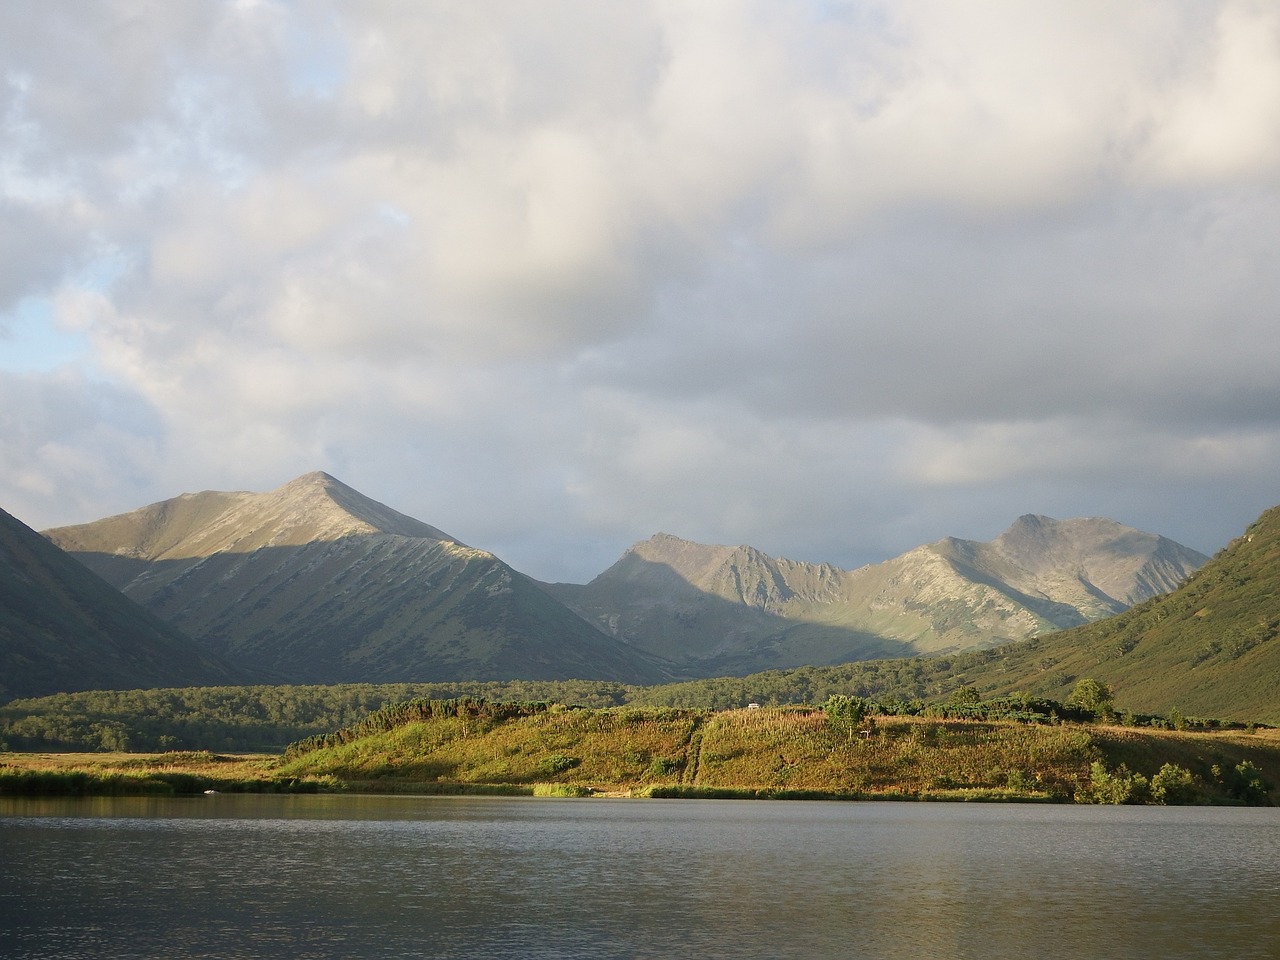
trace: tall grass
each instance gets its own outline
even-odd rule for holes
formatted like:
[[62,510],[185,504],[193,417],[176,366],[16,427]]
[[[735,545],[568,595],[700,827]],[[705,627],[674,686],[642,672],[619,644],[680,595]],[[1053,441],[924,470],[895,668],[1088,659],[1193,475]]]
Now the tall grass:
[[1249,757],[1272,783],[1280,771],[1280,740],[1271,735],[1223,732],[1194,734],[1079,725],[921,716],[871,716],[852,731],[834,726],[820,709],[789,707],[715,712],[671,709],[548,710],[510,718],[479,731],[463,729],[456,717],[444,716],[307,753],[281,765],[280,773],[296,776],[328,774],[369,788],[381,783],[437,789],[443,784],[566,785],[602,792],[657,796],[886,797],[969,799],[1069,800],[1090,790],[1095,763],[1107,769],[1122,763],[1151,778],[1167,763],[1188,769],[1207,786],[1206,798],[1213,799],[1213,765],[1228,770]]
[[341,786],[335,777],[323,775],[303,777],[277,775],[274,757],[226,757],[200,751],[151,755],[103,754],[79,755],[0,754],[0,795],[37,796],[131,795],[190,795],[212,790],[220,792],[315,792]]

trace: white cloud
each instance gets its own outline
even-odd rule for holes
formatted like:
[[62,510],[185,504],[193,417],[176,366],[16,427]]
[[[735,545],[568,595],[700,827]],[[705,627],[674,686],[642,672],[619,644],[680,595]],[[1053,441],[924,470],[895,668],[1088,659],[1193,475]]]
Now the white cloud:
[[1273,4],[1245,0],[1220,5],[1205,42],[1171,86],[1169,97],[1154,106],[1155,122],[1145,160],[1157,175],[1180,181],[1220,181],[1242,176],[1259,176],[1274,184],[1280,156],[1280,11]]
[[68,12],[17,2],[1,8],[0,313],[34,298],[95,349],[86,370],[5,381],[30,418],[4,420],[0,505],[20,502],[52,524],[99,503],[127,506],[200,487],[264,488],[321,467],[409,512],[551,576],[585,576],[652,531],[744,542],[798,557],[851,562],[947,534],[994,534],[1019,512],[1132,513],[1169,532],[1217,485],[1234,499],[1192,532],[1223,540],[1270,501],[1280,407],[1274,266],[1280,235],[1280,18],[1265,2],[1078,4],[1045,8],[1016,2],[704,3],[434,5],[199,2],[179,5],[118,0]]

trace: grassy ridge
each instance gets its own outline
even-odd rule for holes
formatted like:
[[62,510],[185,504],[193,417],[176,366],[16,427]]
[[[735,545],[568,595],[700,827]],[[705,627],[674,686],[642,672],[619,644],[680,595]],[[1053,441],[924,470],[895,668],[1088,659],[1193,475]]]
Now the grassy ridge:
[[1246,760],[1271,784],[1280,779],[1280,734],[1275,731],[1192,733],[1084,725],[943,719],[915,716],[876,716],[853,736],[832,727],[823,712],[807,708],[774,708],[717,712],[675,709],[552,709],[508,719],[450,716],[408,722],[393,729],[292,754],[277,770],[280,775],[301,778],[333,777],[359,790],[423,792],[483,785],[532,788],[536,784],[557,784],[611,794],[654,795],[880,797],[1071,800],[1089,796],[1099,771],[1123,770],[1150,779],[1169,763],[1190,772],[1200,802],[1232,802],[1230,771]]
[[528,785],[544,783],[580,784],[611,791],[678,775],[689,761],[689,746],[705,716],[702,712],[670,709],[644,710],[596,710],[553,708],[503,721],[491,716],[446,716],[410,722],[389,731],[287,757],[279,769],[282,775],[297,777],[333,776],[355,788],[364,790],[432,788],[442,783]]

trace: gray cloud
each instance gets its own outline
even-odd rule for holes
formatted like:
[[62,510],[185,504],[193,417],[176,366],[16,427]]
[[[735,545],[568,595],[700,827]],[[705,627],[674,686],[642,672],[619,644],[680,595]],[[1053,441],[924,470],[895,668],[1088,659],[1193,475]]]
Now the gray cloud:
[[67,13],[15,2],[1,11],[0,312],[27,298],[47,299],[59,328],[87,337],[94,354],[78,368],[10,375],[0,503],[36,525],[71,522],[198,488],[266,488],[318,467],[547,579],[585,579],[654,530],[755,546],[799,558],[861,564],[943,535],[991,537],[1021,512],[1108,515],[1215,550],[1273,500],[1280,445],[1275,259],[1280,237],[1280,13],[1248,0],[1052,10],[936,2],[820,4],[507,3],[498,8],[276,2],[152,4],[118,0]]

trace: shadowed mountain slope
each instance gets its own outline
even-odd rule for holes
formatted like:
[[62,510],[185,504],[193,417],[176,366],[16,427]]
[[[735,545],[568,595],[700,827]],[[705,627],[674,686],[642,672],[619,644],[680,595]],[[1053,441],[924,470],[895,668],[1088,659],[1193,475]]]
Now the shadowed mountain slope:
[[894,656],[941,653],[993,646],[1113,615],[1148,597],[1173,588],[1208,558],[1172,541],[1101,518],[1062,520],[1024,515],[990,544],[950,538],[917,548],[891,560],[853,570],[773,558],[747,546],[709,546],[659,534],[630,548],[619,561],[587,585],[555,584],[545,588],[604,631],[699,676]]
[[437,529],[369,499],[324,473],[310,473],[266,494],[208,492],[186,495],[89,524],[46,531],[47,536],[137,601],[228,659],[294,683],[588,678],[648,682],[664,676],[649,659],[597,631],[493,555],[465,545]]
[[207,685],[243,682],[249,678],[200,649],[190,638],[153,615],[9,514],[0,510],[0,699],[95,689],[133,689],[143,687]]

